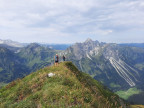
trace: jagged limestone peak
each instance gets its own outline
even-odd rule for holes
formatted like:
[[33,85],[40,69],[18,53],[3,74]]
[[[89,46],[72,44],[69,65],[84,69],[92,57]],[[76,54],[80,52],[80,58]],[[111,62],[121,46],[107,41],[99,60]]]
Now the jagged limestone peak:
[[85,42],[87,43],[88,42],[92,42],[93,40],[91,38],[87,38]]

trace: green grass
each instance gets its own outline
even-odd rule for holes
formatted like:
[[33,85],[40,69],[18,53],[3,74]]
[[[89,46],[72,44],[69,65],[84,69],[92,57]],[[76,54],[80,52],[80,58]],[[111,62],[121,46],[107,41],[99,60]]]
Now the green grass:
[[144,108],[144,105],[131,105],[130,108]]
[[3,71],[3,68],[0,67],[0,72]]
[[114,92],[122,98],[126,100],[131,96],[135,94],[139,94],[141,91],[134,87],[135,88],[131,88],[125,91],[121,91],[123,90],[120,91]]
[[0,88],[8,84],[6,83],[1,82],[0,84]]
[[140,70],[143,70],[144,68],[144,63],[140,63],[142,64],[137,64],[134,66]]
[[[98,108],[104,108],[108,107],[113,108],[120,107],[121,105],[119,97],[107,89],[97,81],[93,79],[87,74],[85,74],[81,72],[70,62],[63,62],[65,63],[61,63],[57,66],[46,67],[46,68],[38,70],[37,72],[34,72],[22,79],[16,79],[18,80],[12,82],[1,89],[0,90],[0,108],[5,108],[9,107],[14,108],[24,108],[22,107],[29,108],[38,108],[36,107],[43,108],[56,108],[60,107],[65,108],[69,107],[76,108]],[[50,78],[46,75],[51,72],[55,74],[56,75]]]
[[122,86],[119,85],[114,83],[110,83],[110,87],[114,88],[118,88]]

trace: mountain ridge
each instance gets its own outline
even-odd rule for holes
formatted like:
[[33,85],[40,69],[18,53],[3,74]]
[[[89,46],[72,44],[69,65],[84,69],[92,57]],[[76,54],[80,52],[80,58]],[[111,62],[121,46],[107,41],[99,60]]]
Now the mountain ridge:
[[[99,62],[100,62],[99,60],[98,59],[101,59],[101,62],[101,63],[98,64],[101,65],[107,63],[105,66],[109,67],[107,68],[112,67],[108,70],[114,71],[131,87],[135,86],[138,80],[143,78],[140,78],[140,74],[142,74],[141,70],[140,69],[138,73],[138,68],[134,67],[132,63],[133,63],[137,60],[139,64],[143,59],[144,61],[144,55],[143,57],[144,52],[143,48],[142,50],[141,48],[139,52],[139,48],[123,47],[116,44],[114,44],[100,43],[96,41],[93,41],[90,39],[86,40],[86,42],[82,43],[77,43],[72,46],[65,51],[64,53],[68,56],[69,60],[73,60],[77,66],[80,68],[78,69],[84,70],[82,65],[81,64],[81,60],[86,60],[82,62],[85,63],[86,61],[90,63]],[[132,57],[133,55],[137,57],[137,58],[130,62],[129,63],[130,59],[129,57]],[[97,65],[95,67],[96,68],[102,68]],[[93,67],[89,66],[92,68],[94,68],[94,67]],[[87,72],[89,71],[85,71],[83,72]],[[139,56],[136,55],[141,55]],[[78,63],[75,62],[80,62]],[[137,50],[138,52],[136,52]],[[87,65],[89,65],[88,63]],[[134,65],[136,65],[135,63]],[[93,71],[92,69],[91,71]],[[130,54],[131,53],[133,54]],[[97,57],[97,60],[96,59]],[[102,62],[103,61],[103,64]]]
[[[103,86],[100,83],[93,79],[88,75],[81,72],[70,62],[63,62],[65,63],[60,63],[59,66],[55,66],[47,67],[31,74],[22,79],[19,79],[9,84],[1,89],[0,90],[0,106],[3,107],[7,107],[9,106],[17,108],[18,107],[24,107],[22,106],[29,107],[77,107],[81,108],[86,107],[97,108],[95,107],[101,108],[105,108],[109,107],[114,108],[122,106],[126,108],[126,104],[116,95],[111,92]],[[52,77],[47,77],[48,72],[49,73],[53,73],[56,75]]]
[[4,40],[0,39],[0,44],[3,44],[4,46],[4,44],[8,46],[15,47],[21,47],[19,48],[24,47],[21,43],[10,40]]
[[6,48],[2,47],[0,47],[0,87],[16,79],[16,78],[20,78],[25,76],[34,71],[48,65],[51,65],[51,58],[52,60],[54,53],[55,55],[55,51],[51,49],[44,47],[43,47],[38,44],[31,44],[21,49],[16,53]]
[[[48,65],[52,65],[53,63],[53,57],[57,52],[60,56],[60,60],[62,55],[66,55],[66,60],[72,61],[80,70],[91,75],[94,79],[98,80],[110,89],[115,92],[119,91],[122,92],[129,91],[129,89],[137,87],[138,91],[144,91],[143,80],[144,72],[143,74],[144,68],[144,49],[135,47],[123,46],[118,45],[113,43],[105,43],[96,41],[92,41],[91,39],[81,43],[77,43],[73,45],[66,50],[61,51],[50,49],[52,48],[47,48],[47,46],[43,46],[34,43],[29,45],[22,48],[16,53],[8,50],[9,54],[8,56],[5,52],[5,54],[0,59],[9,58],[9,59],[15,57],[15,60],[11,60],[13,61],[17,61],[22,65],[16,66],[20,68],[22,67],[24,68],[17,71],[11,71],[6,75],[11,75],[15,73],[24,73],[24,72],[28,73],[28,74]],[[9,70],[14,68],[18,69],[14,66],[10,65],[8,61],[7,61],[9,65]],[[2,68],[0,64],[0,72],[4,72],[3,66]],[[138,101],[138,98],[139,94],[134,97],[132,95],[133,101],[136,97]],[[0,74],[0,78],[4,78],[4,74]],[[0,86],[3,85],[4,80],[0,82]],[[25,71],[24,67],[26,66],[28,70]],[[7,68],[8,64],[4,67]],[[1,65],[4,62],[0,62]],[[141,95],[141,98],[143,98],[143,95]],[[19,78],[20,76],[16,77]]]
[[22,77],[28,74],[29,74],[29,68],[22,64],[21,63],[22,59],[14,53],[11,51],[5,48],[1,47],[0,48],[0,85],[1,87],[1,83],[9,83],[9,82],[14,80],[19,77]]

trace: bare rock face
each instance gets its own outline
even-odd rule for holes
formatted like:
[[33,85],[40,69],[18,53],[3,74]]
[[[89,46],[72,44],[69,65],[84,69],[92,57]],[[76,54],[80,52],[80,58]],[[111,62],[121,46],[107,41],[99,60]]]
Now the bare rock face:
[[[111,90],[115,90],[125,88],[134,87],[141,84],[144,80],[143,79],[144,75],[142,71],[144,71],[144,68],[142,70],[139,66],[140,63],[143,67],[144,67],[144,49],[142,49],[134,47],[130,47],[120,46],[116,44],[112,43],[104,43],[96,41],[90,40],[92,39],[87,39],[85,42],[81,43],[77,43],[72,46],[65,51],[65,52],[67,55],[68,60],[70,60],[74,62],[81,70],[91,75],[96,79],[100,81],[110,88]],[[113,82],[117,85],[119,85],[116,87],[112,87],[111,84]]]
[[71,46],[71,47],[67,49],[66,53],[69,54],[73,53],[75,58],[80,60],[81,59],[84,57],[87,57],[87,55],[94,55],[98,54],[102,45],[102,43],[100,43],[97,41],[92,41],[91,39],[87,39],[84,43],[76,43],[76,44]]

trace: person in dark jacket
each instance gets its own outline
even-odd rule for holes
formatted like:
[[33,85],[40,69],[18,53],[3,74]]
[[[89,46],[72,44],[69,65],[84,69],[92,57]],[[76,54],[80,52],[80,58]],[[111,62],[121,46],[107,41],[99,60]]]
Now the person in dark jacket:
[[66,57],[63,55],[62,58],[64,62],[66,58]]

